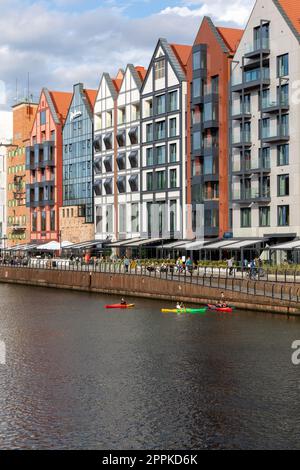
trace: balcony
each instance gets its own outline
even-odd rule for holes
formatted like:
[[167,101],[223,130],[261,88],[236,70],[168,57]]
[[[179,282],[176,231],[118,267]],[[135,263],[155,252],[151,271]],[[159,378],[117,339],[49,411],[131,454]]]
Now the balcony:
[[209,156],[218,157],[219,155],[219,147],[218,142],[210,142],[204,141],[203,154],[204,157]]
[[250,176],[253,174],[259,174],[263,173],[267,174],[271,172],[271,168],[270,161],[266,159],[254,158],[249,159],[251,160],[247,160],[241,161],[239,157],[238,159],[233,161],[232,170],[233,174],[238,176],[239,175],[246,175]]
[[263,67],[264,68],[259,68],[244,72],[243,71],[244,79],[237,78],[236,80],[233,80],[232,87],[232,92],[240,92],[244,89],[245,90],[253,90],[258,88],[262,85],[264,87],[270,86],[271,81],[270,80],[270,72],[269,68]]
[[288,97],[285,97],[280,100],[276,100],[272,101],[268,99],[262,101],[262,109],[263,113],[270,114],[278,114],[280,111],[287,112],[289,111],[289,101]]
[[267,144],[278,143],[284,143],[289,141],[290,139],[289,133],[289,129],[285,128],[279,128],[274,132],[276,133],[272,133],[271,131],[263,133],[262,136],[262,142]]
[[235,120],[240,121],[244,118],[246,120],[250,120],[252,117],[251,110],[249,106],[241,106],[240,104],[238,105],[233,107],[232,112],[232,119]]
[[232,147],[236,148],[245,147],[250,147],[252,146],[251,133],[249,132],[239,132],[241,133],[237,136],[233,136],[232,145]]
[[248,48],[246,51],[245,58],[248,59],[253,59],[260,58],[261,56],[265,57],[269,55],[270,53],[269,39],[267,38],[262,38],[262,39],[255,41],[251,46],[250,44]]
[[234,203],[244,204],[259,203],[270,203],[271,201],[270,190],[269,188],[249,188],[245,189],[239,188],[241,189],[234,190],[232,195],[232,199]]

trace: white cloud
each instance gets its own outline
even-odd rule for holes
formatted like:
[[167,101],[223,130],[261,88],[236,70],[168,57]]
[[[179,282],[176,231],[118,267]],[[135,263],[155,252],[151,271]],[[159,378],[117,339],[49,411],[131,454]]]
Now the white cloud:
[[233,23],[240,26],[244,26],[248,19],[255,2],[255,0],[236,0],[229,2],[222,0],[213,0],[209,1],[201,0],[182,0],[181,6],[178,5],[174,7],[168,7],[161,11],[160,13],[164,15],[177,15],[183,17],[201,17],[204,15],[209,15],[215,20],[220,22]]

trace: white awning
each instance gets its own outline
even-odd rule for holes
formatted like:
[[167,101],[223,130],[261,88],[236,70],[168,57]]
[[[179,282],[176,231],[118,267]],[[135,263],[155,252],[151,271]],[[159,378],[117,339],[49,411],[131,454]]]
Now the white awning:
[[164,240],[160,238],[154,238],[152,239],[146,239],[134,242],[135,241],[130,241],[130,242],[126,244],[126,246],[131,247],[138,247],[143,246],[160,243],[161,242]]
[[170,243],[167,244],[162,247],[165,249],[170,249],[185,248],[186,244],[187,244],[187,240],[183,241],[184,240],[178,240],[178,241]]
[[212,241],[204,240],[196,240],[196,241],[189,243],[185,245],[185,249],[191,251],[197,250],[201,250],[206,245]]
[[[234,244],[234,242],[231,238],[231,240],[222,240],[215,243],[210,244],[206,246],[205,245],[205,249],[210,250],[216,250],[221,248],[225,248],[226,247]],[[236,240],[237,244],[239,241],[240,240]]]
[[250,246],[257,245],[255,244],[261,243],[266,240],[261,239],[257,239],[253,240],[248,239],[248,240],[237,241],[232,240],[233,243],[231,245],[227,245],[226,248],[227,249],[232,249],[232,250],[244,248]]
[[268,247],[271,250],[285,250],[300,249],[300,240],[296,240],[285,243]]
[[139,237],[137,238],[130,239],[115,241],[117,242],[113,242],[107,245],[109,247],[116,248],[128,245],[129,244],[142,241],[146,239],[142,239]]

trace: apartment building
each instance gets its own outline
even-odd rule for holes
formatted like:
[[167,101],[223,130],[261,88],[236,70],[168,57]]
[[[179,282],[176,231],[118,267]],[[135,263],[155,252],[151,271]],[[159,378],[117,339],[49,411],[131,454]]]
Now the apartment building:
[[95,104],[94,115],[94,184],[95,206],[95,238],[98,240],[107,240],[105,239],[117,240],[119,231],[118,226],[118,191],[117,187],[118,169],[117,163],[118,151],[117,132],[118,110],[117,106],[118,94],[121,87],[124,76],[124,70],[119,70],[117,77],[113,79],[108,73],[104,73],[101,78]]
[[45,87],[41,93],[36,115],[31,132],[29,145],[26,148],[26,168],[28,171],[28,181],[26,187],[26,204],[30,209],[30,235],[31,241],[46,242],[53,240],[60,241],[59,210],[62,206],[63,200],[63,195],[62,191],[63,185],[63,137],[62,132],[64,123],[68,113],[72,98],[72,93],[50,91]]
[[10,111],[1,110],[0,113],[0,248],[7,248],[6,240],[7,242],[7,185],[6,181],[7,177],[7,157],[9,146],[12,140],[12,112]]
[[94,203],[93,180],[93,143],[94,107],[97,91],[84,89],[82,82],[74,85],[72,101],[68,113],[63,129],[63,206],[60,210],[60,223],[61,239],[76,243],[94,239]]
[[26,147],[30,138],[31,131],[37,108],[37,104],[27,101],[21,101],[12,107],[13,121],[13,131],[12,146],[9,148],[7,158],[7,237],[8,239],[7,246],[12,247],[18,244],[30,242],[30,210],[26,205]]
[[140,234],[140,92],[146,71],[143,67],[135,67],[130,63],[126,68],[117,99],[117,132],[116,136],[117,144],[117,179],[116,184],[117,188],[118,210],[118,231],[117,238],[120,240],[137,238]]
[[182,239],[186,237],[186,219],[185,215],[186,197],[186,138],[187,132],[186,123],[187,101],[187,64],[191,50],[191,46],[171,44],[165,39],[160,39],[157,44],[141,89],[141,186],[141,236],[147,238]]
[[300,72],[300,42],[299,3],[288,0],[257,0],[234,58],[232,69],[232,189],[233,231],[235,237],[249,237],[268,238],[271,243],[300,236],[300,162],[299,158],[300,138],[299,80]]
[[194,42],[191,54],[188,63],[188,81],[190,85],[188,89],[188,107],[187,120],[188,124],[187,191],[188,206],[193,210],[189,213],[192,224],[191,231],[193,235],[205,236],[205,238],[220,237],[231,231],[229,212],[229,170],[230,140],[228,134],[228,117],[230,113],[229,97],[230,93],[230,65],[243,33],[241,29],[224,28],[216,27],[209,17],[204,17]]

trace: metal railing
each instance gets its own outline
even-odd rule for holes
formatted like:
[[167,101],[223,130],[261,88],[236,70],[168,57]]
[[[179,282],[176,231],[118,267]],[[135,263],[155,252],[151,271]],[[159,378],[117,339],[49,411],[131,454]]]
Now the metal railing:
[[18,269],[47,270],[56,270],[74,272],[99,273],[121,275],[132,275],[153,278],[181,283],[189,284],[221,290],[234,292],[293,303],[295,307],[300,299],[300,271],[293,270],[287,270],[283,272],[262,269],[252,270],[237,268],[226,268],[210,266],[180,269],[173,265],[164,266],[140,264],[133,262],[127,266],[120,262],[116,262],[100,261],[96,263],[90,264],[62,259],[58,260],[39,260],[33,259],[26,263],[12,264],[8,262],[0,261],[0,267],[8,267]]

